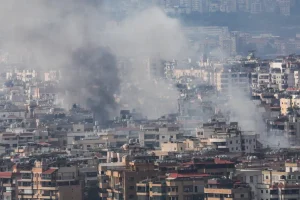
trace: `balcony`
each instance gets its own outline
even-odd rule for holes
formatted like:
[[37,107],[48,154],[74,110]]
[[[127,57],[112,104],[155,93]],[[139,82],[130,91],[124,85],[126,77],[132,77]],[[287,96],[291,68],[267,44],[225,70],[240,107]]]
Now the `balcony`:
[[3,187],[11,187],[13,185],[10,183],[3,183]]
[[124,200],[123,194],[115,194],[113,199],[116,200]]
[[32,199],[33,197],[33,195],[25,194],[19,194],[18,197],[18,199]]
[[108,188],[108,183],[99,183],[99,188]]
[[113,188],[114,192],[121,193],[123,192],[123,186],[119,184],[118,185],[114,185]]
[[50,175],[46,175],[42,174],[41,180],[43,181],[47,180],[45,181],[52,180],[52,176]]
[[64,176],[63,177],[59,177],[58,176],[57,181],[70,181],[75,180],[75,176]]
[[52,191],[43,191],[43,193],[41,195],[43,199],[56,199],[56,193]]
[[230,189],[226,189],[212,188],[204,188],[204,193],[211,194],[232,194],[232,190]]
[[32,178],[32,174],[31,173],[29,174],[25,173],[27,174],[22,174],[21,176],[21,180],[31,180]]
[[42,182],[41,186],[40,184],[39,187],[40,189],[45,190],[56,190],[57,188],[57,184],[49,182]]

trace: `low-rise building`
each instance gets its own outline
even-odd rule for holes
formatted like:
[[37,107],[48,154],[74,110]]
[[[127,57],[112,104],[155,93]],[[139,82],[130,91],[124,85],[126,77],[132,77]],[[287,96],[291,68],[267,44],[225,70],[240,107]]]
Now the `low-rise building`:
[[206,186],[204,189],[205,196],[205,200],[220,200],[224,199],[233,200],[250,200],[252,199],[251,188],[248,184],[237,182],[235,182],[229,179],[209,179]]

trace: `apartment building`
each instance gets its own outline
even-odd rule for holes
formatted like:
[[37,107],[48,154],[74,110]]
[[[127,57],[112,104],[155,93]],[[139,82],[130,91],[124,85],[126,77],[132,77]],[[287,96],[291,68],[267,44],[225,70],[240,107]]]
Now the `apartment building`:
[[252,88],[264,88],[268,87],[268,86],[270,83],[270,74],[267,72],[252,72],[251,75],[251,84]]
[[176,79],[180,79],[178,78],[186,76],[192,77],[199,78],[201,77],[201,70],[199,69],[195,69],[191,68],[193,69],[174,69],[173,71],[173,75]]
[[149,157],[146,156],[138,158],[136,156],[135,160],[126,162],[126,165],[121,167],[119,166],[116,168],[107,169],[105,172],[105,176],[101,178],[101,189],[106,191],[100,194],[101,198],[106,198],[103,194],[107,193],[107,199],[107,200],[118,199],[124,200],[133,199],[137,199],[137,195],[136,184],[137,183],[143,180],[156,177],[160,172],[154,169],[154,160]]
[[242,71],[241,67],[237,66],[229,66],[221,65],[215,67],[213,85],[215,85],[217,90],[220,91],[227,93],[229,92],[230,93],[236,91],[238,88],[242,91],[248,91],[249,87],[249,80],[248,73]]
[[139,142],[141,146],[150,147],[161,147],[161,144],[166,143],[164,142],[174,141],[178,139],[179,131],[179,125],[173,124],[164,124],[160,125],[156,124],[150,124],[148,125],[144,125],[140,127],[139,140]]
[[260,168],[251,168],[247,169],[248,168],[244,169],[237,169],[236,174],[236,178],[242,182],[248,183],[251,188],[252,194],[252,199],[257,199],[257,194],[256,190],[257,184],[258,184],[262,183],[262,179],[261,170]]
[[16,200],[16,174],[15,174],[11,172],[0,172],[0,199],[7,200]]
[[226,138],[226,141],[227,147],[229,150],[229,152],[236,152],[251,153],[255,153],[260,147],[261,146],[258,140],[259,136],[260,135],[250,132],[241,132],[237,134],[237,135]]
[[27,143],[31,143],[35,142],[35,134],[33,133],[16,133],[6,132],[4,133],[0,133],[0,143],[5,144],[7,148],[15,148],[19,146],[23,146],[29,144]]
[[278,0],[280,12],[280,14],[285,16],[289,16],[291,12],[291,0]]
[[221,179],[217,178],[219,179],[212,179],[208,180],[206,187],[204,189],[205,196],[205,200],[221,200],[225,199],[232,200],[250,200],[252,199],[251,188],[248,184],[237,182],[235,182],[229,179]]
[[184,166],[188,169],[196,170],[197,172],[198,173],[214,175],[221,176],[230,177],[235,170],[235,166],[234,162],[217,158],[209,158],[205,159],[197,158],[193,158],[192,161],[181,164]]
[[109,181],[112,181],[111,176],[106,175],[106,171],[111,170],[121,170],[126,168],[126,159],[121,160],[123,161],[113,162],[103,163],[99,163],[98,168],[98,173],[99,191],[99,198],[102,200],[103,200],[107,199],[108,195],[107,190],[109,187]]
[[166,143],[162,143],[161,146],[161,151],[164,152],[182,152],[186,150],[186,144],[183,142],[164,142]]
[[17,180],[18,188],[17,199],[45,199],[68,200],[72,199],[75,200],[82,200],[82,187],[80,184],[77,167],[73,166],[74,167],[47,168],[49,166],[42,162],[36,161],[34,167],[30,170],[24,170],[18,171],[21,177]]
[[273,88],[276,88],[281,91],[287,88],[288,85],[287,84],[288,75],[280,72],[280,70],[278,73],[278,70],[274,71],[274,69],[270,75],[270,82],[269,86]]
[[21,109],[13,108],[6,107],[6,108],[0,110],[0,121],[12,123],[13,122],[17,122],[21,121],[26,118],[26,113],[25,109]]
[[289,120],[284,124],[284,135],[288,140],[290,143],[291,144],[297,144],[299,143],[300,135],[300,123],[299,118],[298,118],[294,116],[289,116]]
[[289,109],[293,108],[294,107],[300,107],[300,96],[296,95],[291,95],[293,96],[282,98],[280,98],[280,104],[281,114],[283,115],[287,115],[289,113]]
[[196,135],[200,140],[200,143],[205,146],[211,146],[217,149],[231,152],[248,153],[253,153],[262,146],[260,144],[258,141],[259,135],[252,132],[242,132],[239,130],[238,123],[234,122],[227,124],[223,122],[214,121],[210,123],[205,123],[200,127],[197,128]]
[[186,173],[171,173],[166,177],[156,177],[158,178],[144,180],[136,184],[137,196],[138,199],[145,200],[152,199],[183,200],[204,199],[204,186],[209,176],[208,174]]
[[6,73],[6,79],[11,79],[15,78],[19,80],[21,80],[25,82],[32,80],[32,79],[37,77],[37,71],[32,69],[26,69],[28,70],[22,69],[15,69],[13,70],[12,70]]
[[92,148],[106,147],[110,146],[111,147],[120,147],[126,143],[128,143],[129,137],[129,132],[123,132],[112,130],[103,130],[105,131],[97,132],[77,132],[67,133],[67,142],[68,148],[70,148],[75,147],[72,145],[74,145],[79,148],[81,148],[85,150]]

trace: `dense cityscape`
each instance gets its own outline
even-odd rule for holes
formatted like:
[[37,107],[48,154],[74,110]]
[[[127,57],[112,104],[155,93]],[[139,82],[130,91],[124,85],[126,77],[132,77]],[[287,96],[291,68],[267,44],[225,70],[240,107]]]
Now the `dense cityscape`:
[[[45,0],[38,1],[3,0],[0,9],[0,200],[29,200],[33,199],[74,200],[300,200],[300,35],[299,17],[300,1],[296,0],[100,0],[73,1]],[[256,26],[259,22],[249,22],[260,17],[264,27]],[[273,16],[273,25],[268,23],[267,16]],[[249,25],[238,24],[239,19]]]

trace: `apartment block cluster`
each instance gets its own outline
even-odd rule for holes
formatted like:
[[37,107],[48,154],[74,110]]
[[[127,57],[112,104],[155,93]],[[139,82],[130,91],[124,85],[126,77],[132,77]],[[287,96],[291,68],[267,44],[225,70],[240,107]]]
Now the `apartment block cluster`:
[[227,13],[244,12],[253,14],[257,14],[265,12],[270,13],[274,13],[278,11],[282,15],[289,16],[291,12],[291,8],[296,2],[292,0],[219,0],[215,1],[205,0],[157,0],[157,3],[170,12],[174,12],[188,14],[195,12],[198,13],[209,13],[222,12]]
[[299,80],[298,75],[300,67],[299,56],[293,55],[278,57],[271,60],[263,60],[256,58],[254,54],[250,53],[247,59],[224,62],[221,63],[216,61],[200,62],[189,68],[177,68],[173,70],[173,78],[180,79],[185,76],[191,77],[196,80],[201,80],[215,87],[216,91],[223,95],[218,97],[219,101],[222,102],[222,98],[227,95],[227,98],[238,101],[246,101],[243,103],[247,104],[248,99],[241,99],[239,94],[244,91],[252,97],[252,103],[255,104],[254,111],[261,119],[265,125],[261,131],[270,132],[276,132],[276,136],[281,136],[287,139],[291,145],[299,145],[299,129],[298,125],[299,113]]
[[[62,107],[62,92],[58,88],[60,76],[59,71],[44,71],[23,69],[17,66],[2,69],[0,97],[0,199],[12,200],[19,199],[45,199],[104,200],[117,199],[121,200],[142,199],[180,200],[205,199],[209,200],[222,199],[250,200],[255,199],[297,199],[300,194],[298,168],[299,143],[298,106],[297,96],[299,87],[298,72],[300,68],[300,57],[293,55],[266,60],[257,59],[251,52],[247,58],[223,61],[206,58],[194,63],[191,59],[181,62],[173,60],[164,63],[166,78],[174,83],[179,91],[178,102],[178,113],[169,113],[157,119],[148,119],[136,110],[120,110],[119,115],[105,124],[98,122],[93,111],[74,104],[67,108]],[[220,106],[236,97],[240,93],[246,94],[245,107],[249,101],[255,103],[256,112],[261,116],[266,133],[258,132],[259,129],[245,130],[239,118],[233,118],[233,110],[222,110]],[[277,136],[288,141],[292,148],[286,148],[280,145],[271,145],[262,139],[267,134],[272,134],[272,130],[276,132]]]

